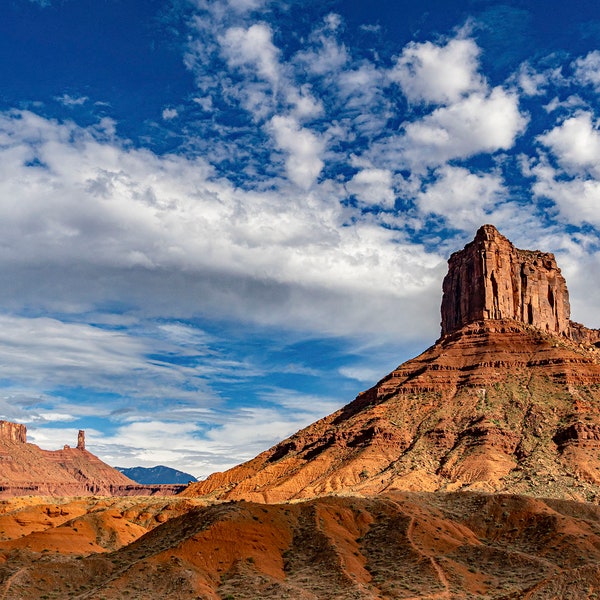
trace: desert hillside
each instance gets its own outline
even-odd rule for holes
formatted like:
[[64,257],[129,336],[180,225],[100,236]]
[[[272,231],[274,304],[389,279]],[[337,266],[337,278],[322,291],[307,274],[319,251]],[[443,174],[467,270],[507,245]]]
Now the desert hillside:
[[344,408],[297,433],[247,463],[192,485],[184,493],[191,496],[275,502],[346,492],[373,494],[395,490],[430,491],[474,490],[593,501],[600,499],[600,351],[597,346],[600,334],[570,320],[568,289],[552,254],[535,251],[518,250],[492,226],[481,227],[473,241],[449,259],[449,269],[443,285],[442,336],[429,350],[400,366]]
[[185,486],[177,485],[160,485],[146,486],[138,484],[116,469],[105,463],[85,448],[85,431],[79,432],[76,448],[66,445],[60,450],[44,450],[33,444],[27,442],[27,431],[24,425],[1,420],[0,425],[0,498],[31,495],[44,496],[69,496],[92,495],[118,496],[137,495],[172,495],[181,491]]
[[[172,503],[147,507],[111,502],[94,506],[83,502],[43,508],[41,514],[62,523],[15,540],[0,542],[0,597],[6,600],[29,598],[103,600],[165,598],[183,600],[261,599],[294,600],[465,599],[592,600],[600,588],[600,509],[593,505],[560,500],[542,500],[520,496],[465,493],[416,493],[396,492],[375,497],[332,497],[291,504],[267,505],[248,502],[227,503],[204,507]],[[131,543],[127,542],[163,516],[172,517]],[[32,523],[35,506],[16,511]],[[0,529],[5,537],[10,517],[0,514]],[[45,533],[47,542],[41,550],[40,540]]]

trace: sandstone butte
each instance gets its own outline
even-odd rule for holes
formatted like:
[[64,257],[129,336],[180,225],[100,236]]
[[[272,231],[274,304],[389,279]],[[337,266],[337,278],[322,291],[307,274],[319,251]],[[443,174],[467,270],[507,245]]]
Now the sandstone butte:
[[0,498],[29,495],[46,496],[71,496],[94,495],[116,496],[139,495],[170,495],[180,492],[184,486],[143,486],[128,478],[116,469],[106,464],[85,448],[85,435],[83,431],[79,432],[76,448],[71,448],[66,444],[62,450],[50,451],[41,449],[36,445],[27,442],[27,434],[25,425],[0,420]]
[[568,288],[552,253],[517,249],[490,224],[478,229],[474,240],[450,257],[448,272],[444,280],[441,313],[441,337],[431,348],[400,366],[345,407],[302,430],[248,462],[189,486],[184,495],[227,500],[249,500],[269,503],[312,498],[332,494],[377,494],[398,491],[464,491],[499,492],[600,502],[600,332],[571,321]]

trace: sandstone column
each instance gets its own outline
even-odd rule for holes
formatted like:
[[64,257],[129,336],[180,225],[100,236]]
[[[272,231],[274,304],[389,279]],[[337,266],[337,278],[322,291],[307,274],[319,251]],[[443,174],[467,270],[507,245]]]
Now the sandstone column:
[[490,319],[513,319],[556,334],[568,335],[570,311],[567,287],[553,254],[537,251],[519,250],[492,225],[484,225],[478,230],[474,240],[462,250],[453,254],[448,261],[449,269],[443,283],[442,316],[442,335],[446,335],[472,322]]

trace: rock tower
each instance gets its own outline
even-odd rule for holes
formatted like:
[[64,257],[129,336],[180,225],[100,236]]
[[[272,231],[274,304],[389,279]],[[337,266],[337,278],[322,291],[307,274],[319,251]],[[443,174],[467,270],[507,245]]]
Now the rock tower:
[[570,335],[570,308],[567,287],[553,254],[537,251],[519,250],[492,225],[483,225],[478,231],[473,241],[466,245],[464,249],[453,254],[448,261],[449,269],[443,282],[442,315],[442,337],[472,322],[493,319],[512,319],[558,335]]
[[15,423],[3,420],[0,420],[0,439],[18,443],[26,443],[27,439],[27,430],[25,425]]

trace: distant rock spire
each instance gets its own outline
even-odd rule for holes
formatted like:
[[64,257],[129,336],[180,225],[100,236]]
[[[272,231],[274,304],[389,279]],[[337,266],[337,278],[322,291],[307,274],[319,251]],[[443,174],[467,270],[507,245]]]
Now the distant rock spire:
[[77,449],[84,450],[85,450],[85,431],[83,430],[79,430],[78,435],[77,445]]
[[483,225],[477,232],[474,240],[450,257],[448,272],[443,282],[443,295],[441,311],[441,320],[442,335],[446,335],[474,321],[493,319],[512,319],[560,335],[570,335],[570,307],[567,287],[553,254],[537,251],[519,250],[492,225]]

